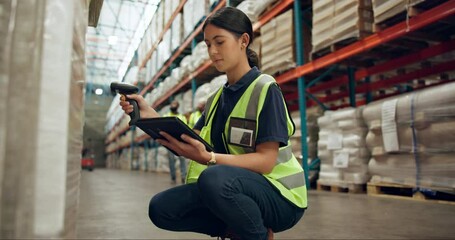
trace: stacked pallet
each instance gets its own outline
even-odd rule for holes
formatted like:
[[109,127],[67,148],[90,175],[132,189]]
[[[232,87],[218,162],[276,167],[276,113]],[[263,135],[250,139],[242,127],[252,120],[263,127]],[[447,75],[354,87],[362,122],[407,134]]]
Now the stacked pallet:
[[372,33],[373,16],[371,0],[347,0],[343,1],[327,0],[313,0],[313,19],[312,42],[312,50],[313,54],[324,50],[334,50],[335,44],[364,37]]
[[334,13],[334,6],[332,0],[323,0],[325,1],[317,0],[313,0],[313,13],[312,44],[312,52],[317,52],[326,47],[331,45],[333,41],[333,24],[332,24]]
[[87,8],[87,1],[67,1],[50,0],[46,1],[0,1],[0,102],[0,109],[2,113],[0,117],[0,205],[1,216],[0,239],[76,239],[76,222],[77,218],[81,162],[82,136],[84,120],[85,44],[85,36],[88,23]]
[[293,10],[291,9],[275,18],[266,24],[261,29],[261,52],[262,56],[261,60],[262,72],[269,74],[273,74],[296,66],[295,59],[294,36],[294,31],[290,31],[289,29],[293,29]]
[[455,84],[446,84],[443,86],[439,86],[388,99],[368,105],[363,112],[363,116],[368,126],[369,131],[366,139],[367,145],[373,154],[369,164],[369,171],[373,176],[372,183],[392,183],[415,187],[423,187],[433,189],[441,188],[455,189],[455,94]]
[[374,23],[377,24],[385,21],[401,13],[406,13],[409,9],[411,7],[419,3],[425,1],[423,0],[398,0],[394,1],[382,0],[372,0],[372,6],[374,14]]
[[318,181],[318,185],[330,186],[334,186],[351,190],[361,190],[365,184],[369,179],[368,168],[369,152],[366,147],[365,138],[367,131],[361,115],[362,108],[349,108],[336,111],[326,111],[322,117],[318,118],[318,124],[320,129],[319,133],[318,150],[318,156],[321,161],[321,167]]
[[253,23],[257,22],[259,17],[262,12],[273,3],[277,1],[275,0],[264,0],[260,1],[254,0],[244,0],[235,8],[237,8],[244,12],[248,17],[252,23]]
[[[322,116],[322,112],[321,112],[320,108],[315,107],[307,109],[306,113],[307,117],[305,122],[306,122],[307,135],[308,155],[308,160],[313,160],[317,158],[317,147],[319,128],[317,121],[318,117]],[[295,131],[294,135],[290,138],[294,155],[298,157],[302,155],[301,142],[301,138],[302,134],[301,129],[301,115],[300,111],[295,111],[291,113],[291,116],[295,126]]]

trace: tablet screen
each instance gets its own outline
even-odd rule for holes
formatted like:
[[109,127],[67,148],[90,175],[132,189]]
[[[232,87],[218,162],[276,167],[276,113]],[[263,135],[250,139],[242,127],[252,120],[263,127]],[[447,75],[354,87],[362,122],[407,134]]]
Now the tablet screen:
[[[164,131],[180,141],[183,141],[180,136],[183,134],[185,134],[202,142],[205,146],[207,151],[213,151],[213,148],[195,132],[191,129],[182,121],[176,117],[159,117],[157,118],[153,118],[139,119],[135,125],[137,126],[154,139],[166,139],[161,135],[159,133],[160,131]],[[175,155],[179,155],[170,149],[168,150],[172,151]]]

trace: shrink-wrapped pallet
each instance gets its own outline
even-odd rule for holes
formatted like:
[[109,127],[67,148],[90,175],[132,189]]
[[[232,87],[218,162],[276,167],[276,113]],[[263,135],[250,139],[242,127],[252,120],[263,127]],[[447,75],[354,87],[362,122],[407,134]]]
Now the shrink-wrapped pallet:
[[419,3],[425,1],[423,0],[397,0],[393,1],[385,0],[372,0],[372,3],[374,15],[374,23],[380,23],[397,15],[398,14],[402,13],[406,13],[409,8]]
[[[312,160],[317,158],[317,144],[319,136],[319,127],[317,123],[317,119],[322,115],[322,111],[318,108],[311,108],[306,111],[307,118],[305,122],[306,124],[307,137],[308,153],[308,160]],[[296,111],[291,113],[292,118],[295,126],[295,131],[294,135],[290,138],[292,145],[293,152],[295,156],[302,156],[301,141],[301,115],[300,111]]]
[[182,107],[182,113],[189,113],[193,111],[193,96],[192,89],[188,89],[183,95],[183,98],[181,103]]
[[227,75],[223,74],[223,75],[218,76],[214,78],[210,81],[210,91],[207,97],[220,88],[224,86],[227,82]]
[[333,22],[333,39],[334,43],[347,39],[354,38],[360,38],[372,33],[373,14],[371,4],[371,0],[346,0],[342,1],[334,1],[335,5],[335,12]]
[[252,23],[258,22],[257,21],[261,13],[269,6],[273,3],[277,1],[275,0],[244,0],[235,8],[237,8],[246,14]]
[[263,73],[274,74],[280,71],[286,70],[295,66],[295,64],[294,31],[290,31],[293,27],[293,10],[291,9],[271,20],[268,23],[261,27],[261,51],[262,55],[261,62],[261,69]]
[[15,1],[0,1],[0,76],[0,109],[6,114],[0,114],[0,206],[0,239],[26,239],[75,238],[78,203],[82,141],[82,128],[84,120],[84,103],[83,99],[85,76],[85,33],[88,22],[86,1]]
[[168,151],[165,147],[160,146],[159,148],[158,146],[158,152],[156,156],[156,171],[159,172],[166,172],[166,173],[170,172],[169,168]]
[[455,183],[455,84],[449,84],[438,86],[388,99],[368,105],[363,112],[363,116],[368,126],[367,145],[373,154],[369,166],[369,171],[374,177],[371,181],[404,184],[419,187],[435,188],[444,187],[454,189]]
[[313,0],[313,17],[312,40],[312,52],[315,53],[325,48],[346,40],[360,38],[372,33],[373,14],[372,9],[371,0],[345,0],[341,1],[331,0]]
[[184,27],[183,32],[183,38],[185,39],[192,33],[194,29],[197,25],[202,23],[203,18],[208,14],[209,6],[209,4],[207,0],[187,0],[183,8],[183,23]]
[[333,0],[313,0],[313,12],[312,43],[312,51],[316,52],[320,50],[325,47],[330,46],[333,41],[333,25],[332,23],[334,15],[334,9]]
[[181,44],[183,41],[183,33],[182,14],[180,13],[178,14],[177,14],[173,22],[172,23],[171,28],[172,34],[171,32],[172,37],[171,48],[171,52],[172,52],[178,48]]
[[318,184],[332,186],[336,186],[349,189],[351,185],[357,185],[364,184],[369,180],[368,167],[368,163],[370,156],[368,149],[366,147],[365,138],[367,131],[366,127],[361,116],[362,108],[348,108],[335,111],[326,111],[322,117],[318,118],[319,131],[318,152],[318,156],[321,161],[321,168],[319,174]]

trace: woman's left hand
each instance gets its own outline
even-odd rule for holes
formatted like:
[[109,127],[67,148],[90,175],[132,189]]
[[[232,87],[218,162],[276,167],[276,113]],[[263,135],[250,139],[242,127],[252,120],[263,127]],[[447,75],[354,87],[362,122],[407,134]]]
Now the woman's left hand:
[[178,154],[185,157],[195,161],[201,164],[206,165],[211,158],[211,153],[207,151],[203,143],[183,133],[181,137],[185,142],[180,141],[165,132],[161,131],[160,134],[167,140],[161,139],[155,140],[162,145],[171,149]]

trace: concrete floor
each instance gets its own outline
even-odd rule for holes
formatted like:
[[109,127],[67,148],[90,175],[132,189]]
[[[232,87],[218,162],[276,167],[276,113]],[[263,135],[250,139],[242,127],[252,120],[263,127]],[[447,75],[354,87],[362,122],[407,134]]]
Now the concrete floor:
[[[311,190],[309,194],[309,208],[297,226],[290,230],[280,233],[275,233],[275,239],[455,239],[455,205],[368,196],[364,194],[335,193]],[[78,222],[78,238],[83,239],[214,239],[200,234],[170,232],[156,228],[148,219],[147,212],[149,199],[156,193],[172,186],[168,174],[106,169],[96,169],[92,172],[83,171],[81,181],[80,204]]]

